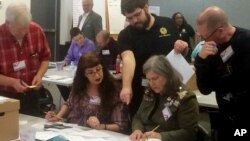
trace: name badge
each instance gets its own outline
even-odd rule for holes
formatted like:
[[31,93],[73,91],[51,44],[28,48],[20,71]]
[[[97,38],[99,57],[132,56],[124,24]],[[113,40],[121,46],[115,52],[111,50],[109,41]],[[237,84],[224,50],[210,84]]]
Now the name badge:
[[166,122],[172,115],[172,112],[170,110],[168,106],[165,106],[165,107],[162,111],[163,116]]
[[141,86],[147,87],[148,85],[148,80],[146,79],[142,79]]
[[108,50],[102,50],[102,55],[110,55],[110,51]]
[[221,58],[222,58],[224,64],[234,53],[234,52],[231,46],[230,44],[230,46],[225,49],[225,50],[220,53]]
[[100,105],[101,101],[100,97],[98,96],[94,96],[90,97],[89,103],[95,105]]
[[13,67],[14,71],[18,71],[22,69],[26,68],[26,65],[24,60],[20,61],[13,63]]

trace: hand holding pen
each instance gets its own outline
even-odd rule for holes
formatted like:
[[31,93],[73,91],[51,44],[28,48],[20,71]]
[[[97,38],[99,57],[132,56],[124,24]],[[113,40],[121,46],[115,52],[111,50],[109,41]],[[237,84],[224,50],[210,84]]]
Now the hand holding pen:
[[157,126],[153,129],[151,131],[147,132],[144,133],[143,136],[144,139],[153,138],[161,139],[161,137],[160,133],[156,132],[155,131],[161,126],[159,125]]
[[159,133],[155,132],[160,126],[161,125],[156,126],[155,128],[148,132],[143,133],[141,130],[135,130],[130,136],[130,140],[135,141],[144,141],[148,139],[149,138],[156,138],[161,139],[161,135]]
[[43,112],[47,115],[45,115],[45,119],[47,119],[47,120],[52,122],[61,121],[59,120],[63,121],[64,119],[56,115],[56,113],[52,111],[48,111],[50,112]]

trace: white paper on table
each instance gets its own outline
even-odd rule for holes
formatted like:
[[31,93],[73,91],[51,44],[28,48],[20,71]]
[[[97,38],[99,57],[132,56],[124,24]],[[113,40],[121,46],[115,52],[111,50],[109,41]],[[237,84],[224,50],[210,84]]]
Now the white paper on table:
[[24,129],[21,129],[19,133],[20,137],[20,141],[35,141],[36,130],[32,128],[28,128]]
[[39,130],[43,130],[44,128],[45,121],[41,121],[43,122],[39,122],[32,125],[30,126],[32,127]]
[[73,81],[73,78],[66,78],[62,79],[58,80],[58,81],[63,82]]
[[36,139],[41,140],[48,140],[53,138],[61,134],[59,134],[59,133],[51,131],[44,131],[40,132],[36,132]]
[[173,49],[166,57],[172,66],[181,74],[182,78],[182,81],[185,85],[188,81],[194,74],[195,73],[193,69],[181,54],[177,54]]
[[93,129],[94,130],[83,131],[78,133],[78,135],[85,137],[96,138],[103,138],[112,137],[110,135],[101,131],[100,131]]
[[57,75],[52,75],[46,76],[45,74],[44,78],[47,79],[45,78],[52,80],[61,80],[69,77]]

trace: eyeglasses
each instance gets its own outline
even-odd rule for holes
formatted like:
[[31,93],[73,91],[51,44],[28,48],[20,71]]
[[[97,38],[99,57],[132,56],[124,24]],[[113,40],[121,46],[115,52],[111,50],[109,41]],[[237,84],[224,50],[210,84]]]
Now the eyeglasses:
[[133,15],[126,16],[127,21],[130,22],[134,21],[134,18],[138,19],[140,17],[143,10],[141,9],[137,9],[134,13]]
[[102,72],[102,70],[103,70],[101,65],[100,65],[95,68],[90,70],[86,70],[85,74],[89,76],[94,76],[98,73]]
[[212,30],[214,31],[210,33],[207,37],[203,37],[200,33],[197,32],[196,34],[202,38],[202,39],[206,41],[210,38],[216,33],[218,29],[222,27],[221,25],[220,27],[218,27],[214,30]]

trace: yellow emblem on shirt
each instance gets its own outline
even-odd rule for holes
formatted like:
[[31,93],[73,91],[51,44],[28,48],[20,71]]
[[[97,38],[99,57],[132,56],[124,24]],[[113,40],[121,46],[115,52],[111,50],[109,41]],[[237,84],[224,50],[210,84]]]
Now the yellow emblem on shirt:
[[165,27],[161,27],[160,29],[160,33],[163,35],[166,35],[167,33],[167,29]]

